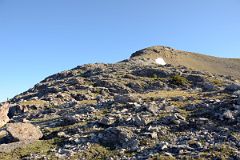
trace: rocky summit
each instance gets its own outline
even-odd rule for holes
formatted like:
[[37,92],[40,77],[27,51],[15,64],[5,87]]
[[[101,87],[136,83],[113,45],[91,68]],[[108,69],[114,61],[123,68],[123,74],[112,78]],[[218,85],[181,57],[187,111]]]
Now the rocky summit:
[[27,91],[13,98],[7,102],[1,104],[0,111],[0,160],[22,159],[26,160],[37,159],[49,160],[54,159],[86,159],[127,160],[184,159],[223,159],[236,160],[240,159],[240,60],[219,58],[176,50],[169,47],[155,46],[135,52],[130,58],[114,64],[88,64],[66,71],[48,77]]

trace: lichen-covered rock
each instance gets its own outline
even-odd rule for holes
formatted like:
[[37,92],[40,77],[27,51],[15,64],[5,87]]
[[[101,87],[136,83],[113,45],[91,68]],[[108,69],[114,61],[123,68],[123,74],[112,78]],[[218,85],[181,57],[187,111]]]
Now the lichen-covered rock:
[[7,131],[9,132],[10,136],[14,138],[14,140],[19,141],[33,141],[38,140],[43,137],[43,135],[40,129],[37,127],[29,123],[9,123],[7,126]]

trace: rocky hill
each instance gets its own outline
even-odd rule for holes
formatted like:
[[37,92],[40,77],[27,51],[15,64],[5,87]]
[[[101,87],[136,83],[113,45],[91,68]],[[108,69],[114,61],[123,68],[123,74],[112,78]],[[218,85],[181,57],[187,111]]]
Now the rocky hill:
[[175,66],[181,65],[185,66],[194,70],[202,71],[206,71],[212,73],[221,75],[225,75],[234,76],[235,78],[239,78],[240,76],[240,59],[228,58],[220,58],[201,54],[189,52],[178,50],[173,49],[173,48],[161,46],[153,46],[155,47],[151,47],[138,51],[131,56],[133,58],[143,58],[149,59],[147,58],[153,59],[159,57],[163,57],[166,62]]
[[88,64],[50,76],[27,91],[15,97],[0,107],[0,159],[110,159],[121,159],[125,160],[134,159],[240,159],[240,108],[239,59],[224,59],[175,50],[169,47],[157,46],[138,51],[128,59],[115,64]]

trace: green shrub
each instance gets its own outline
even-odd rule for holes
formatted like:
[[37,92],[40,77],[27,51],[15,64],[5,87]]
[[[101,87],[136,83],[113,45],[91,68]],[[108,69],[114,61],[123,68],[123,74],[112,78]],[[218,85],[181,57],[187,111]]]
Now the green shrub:
[[177,85],[181,86],[179,85],[185,85],[189,83],[187,79],[186,78],[179,75],[175,75],[170,78],[170,83]]

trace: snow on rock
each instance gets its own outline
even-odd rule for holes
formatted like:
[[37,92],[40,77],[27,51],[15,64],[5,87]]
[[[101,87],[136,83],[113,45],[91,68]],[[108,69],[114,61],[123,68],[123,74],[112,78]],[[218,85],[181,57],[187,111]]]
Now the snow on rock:
[[162,59],[164,58],[158,58],[154,61],[158,64],[161,65],[166,65],[166,62]]

